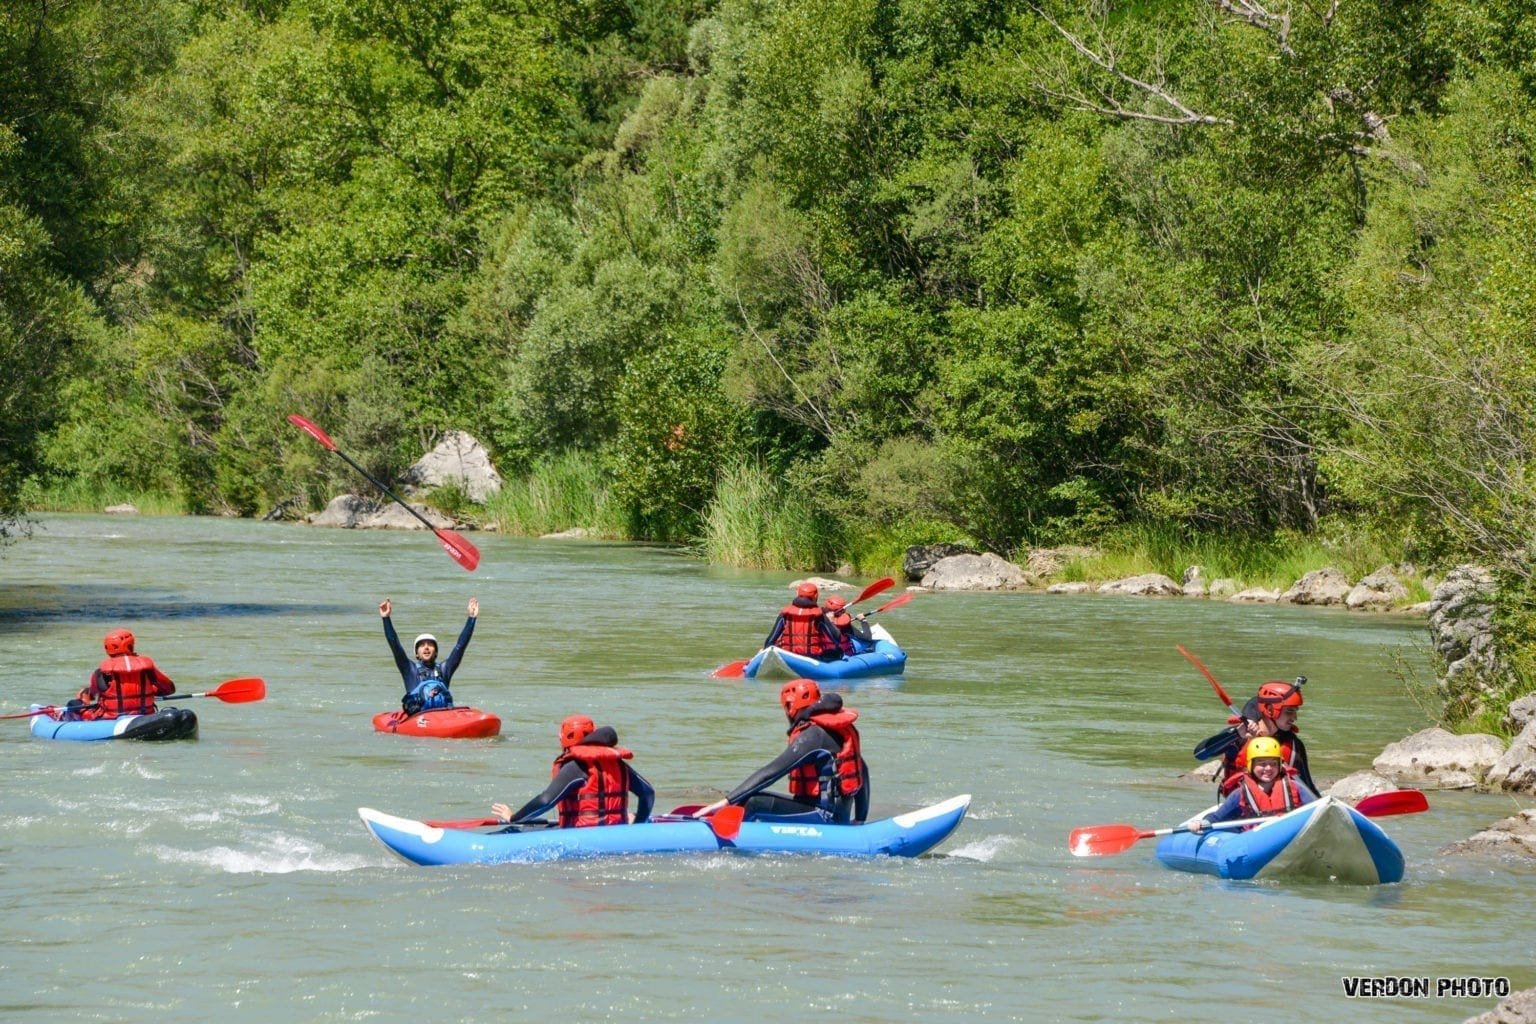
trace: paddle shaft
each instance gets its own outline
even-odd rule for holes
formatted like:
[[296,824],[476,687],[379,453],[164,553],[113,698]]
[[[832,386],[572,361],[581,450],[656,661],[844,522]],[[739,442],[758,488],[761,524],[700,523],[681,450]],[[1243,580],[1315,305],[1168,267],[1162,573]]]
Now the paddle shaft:
[[[173,694],[158,696],[159,700],[164,701],[205,697],[214,697],[226,703],[237,703],[261,700],[265,695],[265,681],[258,677],[243,677],[225,681],[210,691]],[[0,715],[0,720],[26,718],[61,710],[54,704],[23,713]],[[98,702],[78,705],[77,711],[100,706]]]
[[1208,681],[1218,697],[1231,713],[1241,718],[1241,713],[1214,675],[1204,664],[1201,660],[1181,644],[1177,644],[1176,649],[1193,665],[1199,670]]

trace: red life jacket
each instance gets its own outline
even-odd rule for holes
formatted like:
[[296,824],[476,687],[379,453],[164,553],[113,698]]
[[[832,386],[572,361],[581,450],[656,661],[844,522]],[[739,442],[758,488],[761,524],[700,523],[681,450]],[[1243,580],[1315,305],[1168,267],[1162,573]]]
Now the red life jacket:
[[100,663],[91,683],[82,694],[82,699],[97,705],[82,712],[82,717],[89,719],[112,719],[124,715],[150,714],[156,710],[154,697],[174,692],[174,687],[169,685],[150,658],[137,655],[120,655],[106,658]]
[[1293,810],[1301,805],[1301,796],[1298,785],[1287,770],[1280,775],[1268,793],[1250,776],[1245,775],[1238,784],[1242,794],[1239,799],[1239,816],[1243,818],[1275,816]]
[[588,772],[584,786],[558,802],[559,827],[566,828],[627,824],[628,771],[622,761],[633,757],[632,751],[618,746],[578,745],[566,749],[552,764],[553,778],[567,762],[576,761]]
[[784,617],[785,626],[775,645],[796,654],[817,658],[829,648],[829,644],[819,625],[824,610],[817,606],[804,608],[791,604],[783,608],[780,614]]
[[853,637],[849,628],[852,622],[851,614],[844,610],[837,614],[828,616],[832,624],[840,630],[840,646],[845,657],[851,657],[857,653],[854,643]]
[[[1241,780],[1248,777],[1246,762],[1246,743],[1234,754],[1223,759],[1223,773],[1219,785],[1219,795],[1224,797],[1237,788]],[[1282,751],[1282,767],[1288,776],[1295,768],[1296,751],[1293,744],[1288,741],[1279,740]]]
[[[853,724],[859,715],[855,709],[845,708],[838,712],[814,714],[795,726],[789,733],[790,743],[801,732],[813,724],[821,727],[840,741],[840,748],[834,757],[832,773],[836,782],[835,797],[851,797],[861,789],[863,778],[859,734]],[[807,763],[796,768],[789,774],[788,783],[792,797],[804,800],[818,800],[821,795],[821,769],[815,764]]]

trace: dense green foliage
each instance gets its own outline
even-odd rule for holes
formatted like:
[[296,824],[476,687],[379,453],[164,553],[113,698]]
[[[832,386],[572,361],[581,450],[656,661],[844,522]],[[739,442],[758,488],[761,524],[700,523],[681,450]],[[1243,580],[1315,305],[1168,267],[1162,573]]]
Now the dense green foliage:
[[282,421],[291,410],[314,417],[377,473],[394,474],[449,427],[484,438],[505,473],[531,482],[496,513],[513,530],[588,525],[638,538],[695,541],[720,560],[803,567],[890,558],[905,541],[966,538],[997,550],[1133,533],[1162,551],[1201,551],[1202,537],[1238,538],[1226,551],[1270,551],[1275,537],[1365,537],[1360,549],[1429,564],[1477,556],[1527,579],[1536,508],[1530,471],[1536,448],[1536,5],[1515,0],[1359,0],[1338,4],[1189,0],[1147,5],[930,0],[614,0],[529,4],[506,0],[15,1],[0,14],[0,522],[15,524],[22,481],[52,493],[161,492],[189,510],[257,514],[288,498],[323,501],[345,471]]

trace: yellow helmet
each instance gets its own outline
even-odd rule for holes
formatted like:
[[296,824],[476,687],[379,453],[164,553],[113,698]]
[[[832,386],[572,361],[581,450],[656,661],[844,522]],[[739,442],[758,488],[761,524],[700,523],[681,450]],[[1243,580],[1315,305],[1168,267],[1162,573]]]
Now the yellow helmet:
[[1251,768],[1257,760],[1268,758],[1279,760],[1283,760],[1283,751],[1279,742],[1271,737],[1257,737],[1248,741],[1244,751],[1246,764]]

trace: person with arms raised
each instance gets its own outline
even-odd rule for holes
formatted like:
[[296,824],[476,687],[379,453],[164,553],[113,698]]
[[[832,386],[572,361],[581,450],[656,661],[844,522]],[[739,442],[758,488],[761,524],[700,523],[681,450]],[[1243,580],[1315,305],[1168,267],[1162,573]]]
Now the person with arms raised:
[[121,716],[153,714],[156,710],[155,697],[175,693],[175,683],[158,669],[153,660],[136,652],[134,633],[119,627],[109,632],[102,641],[106,656],[92,674],[88,683],[66,707],[65,717],[86,720],[116,719]]
[[[515,811],[503,803],[492,804],[493,813],[501,820],[514,825],[530,821],[558,806],[558,824],[561,829],[647,822],[654,803],[654,788],[627,763],[633,752],[618,745],[617,733],[611,726],[597,727],[589,716],[578,714],[563,719],[559,732],[561,752],[553,762],[549,786]],[[628,814],[628,797],[632,793],[637,798],[633,819]]]
[[443,661],[437,662],[438,642],[434,635],[427,633],[420,634],[413,643],[414,660],[407,656],[401,645],[391,618],[392,603],[387,597],[379,606],[384,632],[405,687],[402,709],[406,715],[416,715],[423,711],[454,707],[449,686],[471,639],[478,615],[478,598],[471,598],[468,603],[468,618],[451,652]]
[[[826,822],[844,824],[861,823],[867,819],[870,789],[868,767],[861,754],[859,733],[854,724],[859,712],[843,706],[842,697],[835,693],[823,694],[815,680],[797,679],[785,684],[780,690],[780,704],[789,723],[787,748],[779,756],[749,776],[724,799],[695,813],[704,818],[728,804],[743,804],[748,819],[755,815],[783,816],[816,812]],[[789,796],[760,792],[787,775]]]
[[818,588],[814,583],[803,582],[798,585],[795,599],[781,610],[765,643],[765,647],[777,646],[792,653],[827,661],[839,660],[843,655],[841,636],[817,602]]

